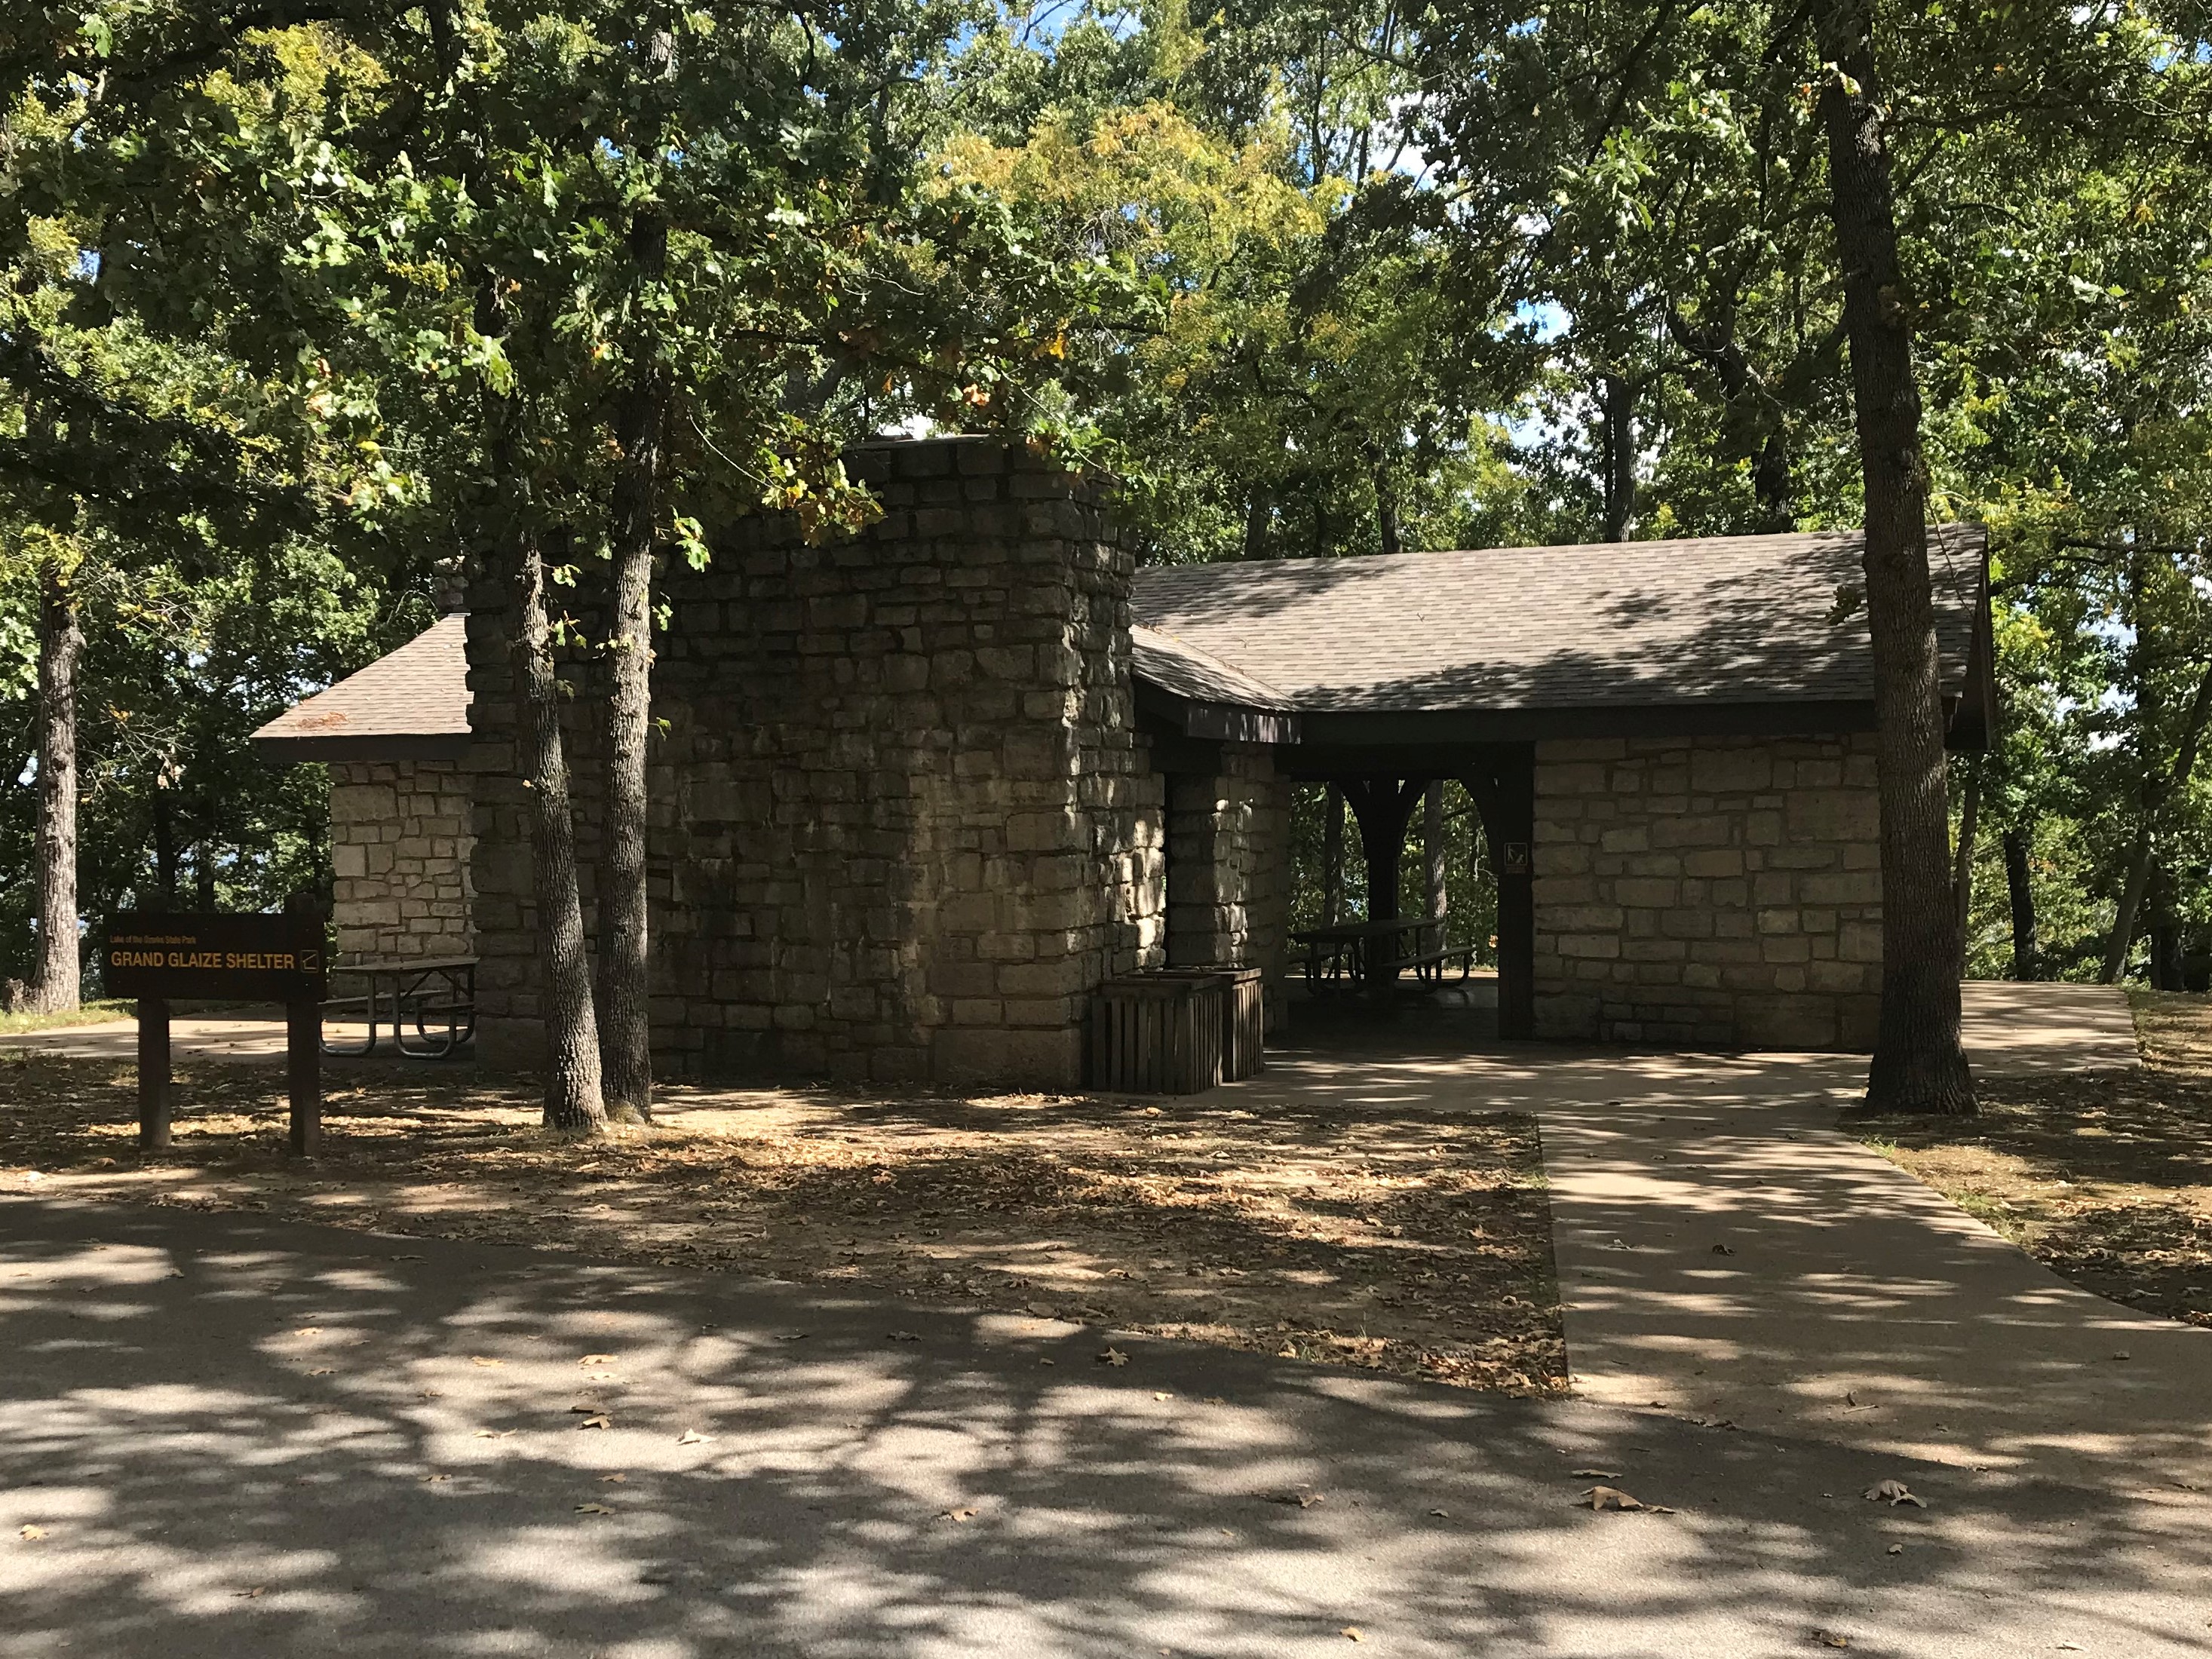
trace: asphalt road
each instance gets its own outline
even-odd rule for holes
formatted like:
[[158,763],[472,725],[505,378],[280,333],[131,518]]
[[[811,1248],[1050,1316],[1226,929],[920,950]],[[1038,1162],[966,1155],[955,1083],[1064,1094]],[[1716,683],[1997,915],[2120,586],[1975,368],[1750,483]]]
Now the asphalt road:
[[[0,1201],[0,1655],[142,1656],[1773,1656],[1833,1651],[1904,1655],[2212,1655],[2212,1534],[2201,1504],[2093,1493],[1583,1403],[1508,1400],[1015,1317],[923,1311],[869,1295],[593,1263],[568,1255],[325,1231],[228,1214]],[[1671,1514],[1595,1513],[1572,1506],[1588,1468]],[[1929,1506],[1892,1508],[1861,1496],[1880,1479],[1903,1479]]]

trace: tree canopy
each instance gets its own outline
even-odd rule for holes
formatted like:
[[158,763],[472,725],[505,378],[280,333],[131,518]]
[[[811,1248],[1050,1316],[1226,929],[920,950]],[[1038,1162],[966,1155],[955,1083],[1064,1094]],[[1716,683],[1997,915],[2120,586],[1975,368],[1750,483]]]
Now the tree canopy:
[[[703,558],[705,524],[789,508],[828,536],[872,511],[836,459],[851,440],[880,430],[998,430],[1109,471],[1146,558],[1190,562],[1857,524],[1864,514],[1821,98],[1832,70],[1806,9],[1747,0],[1549,3],[1242,0],[1203,15],[1172,0],[1015,6],[958,0],[613,8],[594,0],[331,1],[240,9],[186,0],[18,7],[0,36],[0,726],[14,742],[0,797],[0,955],[27,961],[39,592],[64,574],[83,621],[84,907],[183,888],[258,907],[324,880],[316,776],[255,762],[242,735],[289,700],[389,648],[428,619],[440,564],[488,556],[517,521],[545,537],[555,621],[585,624],[632,546]],[[1932,513],[1991,525],[2007,726],[1979,773],[1969,969],[2095,975],[2113,953],[2170,979],[2212,951],[2212,795],[2196,763],[2212,687],[2212,21],[2200,4],[1942,3],[1873,9],[1903,276],[1887,297],[1914,339]]]

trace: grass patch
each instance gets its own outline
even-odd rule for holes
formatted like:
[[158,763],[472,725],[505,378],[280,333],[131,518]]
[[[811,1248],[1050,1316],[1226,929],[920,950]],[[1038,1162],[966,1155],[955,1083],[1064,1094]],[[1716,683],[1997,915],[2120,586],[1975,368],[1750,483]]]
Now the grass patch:
[[46,1012],[0,1012],[0,1036],[102,1023],[131,1016],[136,1004],[127,1000],[98,1000],[83,1003],[76,1009]]
[[1921,1178],[2070,1281],[2133,1308],[2212,1328],[2212,999],[2142,990],[2130,992],[2143,1065],[2133,1071],[1978,1078],[1981,1114],[1968,1121],[1892,1117],[1853,1120],[1865,1144]]
[[669,1086],[656,1124],[581,1143],[544,1133],[529,1085],[419,1069],[331,1083],[323,1156],[306,1165],[286,1156],[280,1071],[190,1062],[179,1066],[173,1151],[143,1158],[136,1151],[133,1076],[127,1066],[21,1054],[0,1058],[0,1190],[255,1211],[345,1226],[578,1249],[594,1255],[884,1290],[912,1299],[1050,1316],[1519,1394],[1565,1392],[1565,1372],[1536,1125],[1529,1116],[1285,1105],[1259,1114],[1226,1105],[1079,1097],[885,1096]]

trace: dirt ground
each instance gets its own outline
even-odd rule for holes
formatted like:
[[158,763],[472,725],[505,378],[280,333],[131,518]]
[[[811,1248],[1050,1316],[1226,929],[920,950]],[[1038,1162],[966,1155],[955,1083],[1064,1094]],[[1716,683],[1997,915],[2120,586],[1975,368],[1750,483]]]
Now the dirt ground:
[[1856,1119],[1869,1143],[2017,1243],[2061,1275],[2093,1291],[2145,1311],[2212,1328],[2212,1000],[2193,995],[2132,993],[2143,1066],[2135,1072],[1978,1079],[1981,1114],[1972,1120]]
[[287,1156],[279,1073],[241,1066],[179,1067],[173,1150],[141,1158],[130,1067],[19,1054],[0,1055],[0,1190],[227,1208],[366,1229],[509,1243],[817,1283],[866,1285],[922,1301],[1060,1318],[1518,1393],[1564,1392],[1565,1374],[1537,1129],[1527,1116],[1295,1109],[1255,1113],[1194,1102],[1041,1097],[973,1098],[669,1087],[656,1124],[581,1143],[544,1133],[527,1081],[480,1080],[419,1068],[334,1080],[327,1091],[324,1155],[306,1164]]

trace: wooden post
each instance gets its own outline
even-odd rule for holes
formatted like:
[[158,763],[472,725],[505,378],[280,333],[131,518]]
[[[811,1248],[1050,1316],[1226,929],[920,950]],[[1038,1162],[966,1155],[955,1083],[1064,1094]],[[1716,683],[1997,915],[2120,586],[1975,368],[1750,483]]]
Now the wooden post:
[[309,999],[295,999],[287,1005],[287,1067],[291,1152],[301,1156],[313,1157],[319,1150],[321,1105],[319,1085],[320,1034],[320,1002]]
[[137,1075],[140,1127],[139,1139],[142,1150],[162,1150],[169,1146],[171,1101],[170,1007],[167,999],[141,997],[137,1003]]

